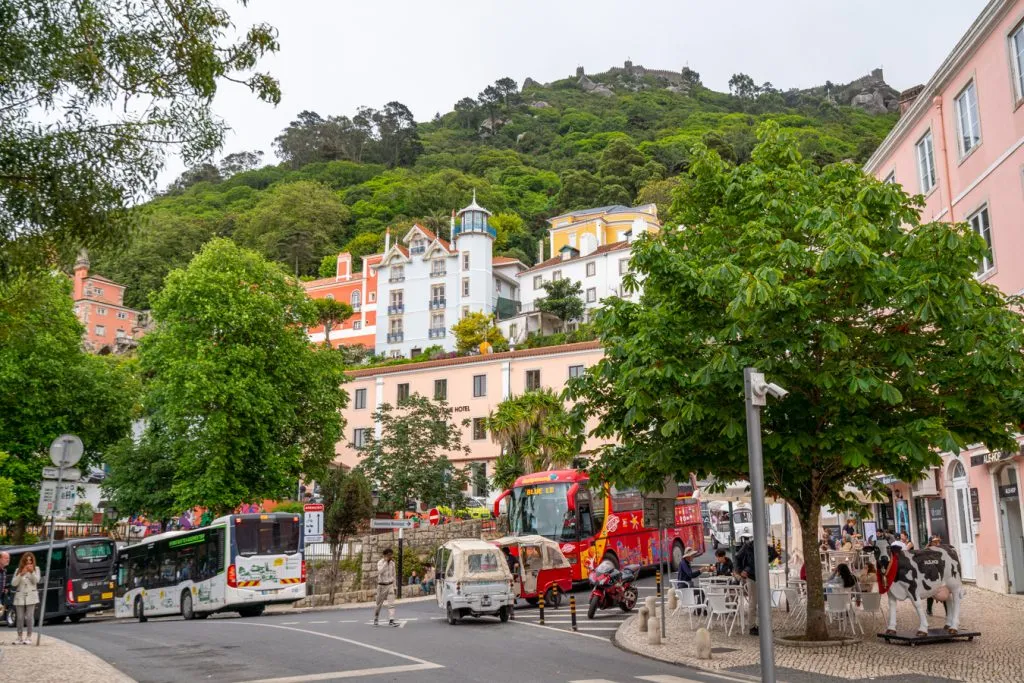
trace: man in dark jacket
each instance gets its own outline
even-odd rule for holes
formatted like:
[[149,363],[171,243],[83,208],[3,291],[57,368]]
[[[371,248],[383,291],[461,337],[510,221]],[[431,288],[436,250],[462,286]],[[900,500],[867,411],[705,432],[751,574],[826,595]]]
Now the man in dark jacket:
[[759,635],[757,623],[757,605],[755,555],[753,541],[747,540],[736,554],[736,571],[746,587],[747,599],[747,611],[746,618],[750,635]]

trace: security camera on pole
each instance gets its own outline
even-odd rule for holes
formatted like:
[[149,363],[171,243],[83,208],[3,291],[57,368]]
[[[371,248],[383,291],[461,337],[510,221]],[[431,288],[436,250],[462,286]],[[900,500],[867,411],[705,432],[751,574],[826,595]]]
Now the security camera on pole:
[[[49,544],[39,619],[36,631],[37,639],[36,646],[41,644],[41,631],[44,619],[52,560],[52,553],[55,535],[55,517],[57,509],[61,503],[61,489],[64,478],[73,479],[80,478],[80,474],[70,469],[80,461],[84,450],[83,443],[77,436],[65,434],[58,437],[51,443],[49,451],[51,460],[57,469],[56,483],[52,501],[46,501],[48,489],[45,485],[41,486],[40,515],[45,512],[45,506],[49,506],[50,519]],[[52,468],[44,468],[43,475],[45,477]]]
[[761,407],[767,406],[767,395],[771,394],[775,399],[783,399],[788,393],[785,389],[765,381],[764,375],[751,366],[744,369],[744,378],[750,483],[753,512],[754,534],[754,554],[756,571],[763,573],[756,582],[761,666],[761,680],[766,683],[776,683],[771,620],[770,583],[768,579],[767,524],[765,516],[765,496],[760,417]]

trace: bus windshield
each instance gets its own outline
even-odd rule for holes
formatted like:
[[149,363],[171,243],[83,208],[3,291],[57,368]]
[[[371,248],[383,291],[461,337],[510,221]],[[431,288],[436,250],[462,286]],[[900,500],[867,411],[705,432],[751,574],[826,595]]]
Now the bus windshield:
[[510,532],[514,535],[536,534],[558,541],[577,540],[577,532],[575,514],[569,510],[567,498],[570,483],[543,483],[535,485],[521,486],[512,490],[510,510]]
[[112,543],[104,540],[104,541],[85,543],[75,545],[74,550],[75,557],[77,562],[90,564],[100,562],[105,562],[109,560],[113,554],[114,547]]
[[292,554],[299,553],[300,525],[294,516],[277,517],[269,516],[264,519],[254,517],[242,519],[234,525],[237,551],[241,556]]

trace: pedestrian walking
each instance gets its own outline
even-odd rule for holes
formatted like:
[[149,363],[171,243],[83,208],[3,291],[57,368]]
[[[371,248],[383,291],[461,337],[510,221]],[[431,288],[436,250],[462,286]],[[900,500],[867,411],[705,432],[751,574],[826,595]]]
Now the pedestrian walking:
[[396,569],[391,548],[386,548],[383,552],[383,557],[377,563],[378,581],[373,625],[377,627],[382,606],[386,600],[389,614],[389,626],[397,627],[398,625],[395,619],[395,607],[394,603],[396,588]]
[[[16,589],[15,599],[16,617],[16,622],[18,637],[14,644],[29,645],[33,634],[33,626],[34,606],[39,603],[37,588],[40,578],[40,573],[33,553],[27,552],[22,555],[17,572],[12,582],[12,586]],[[23,638],[23,632],[26,626],[28,638]]]
[[747,612],[746,617],[750,635],[759,635],[757,606],[755,552],[752,540],[748,540],[737,553],[736,558],[735,569],[745,585],[747,596]]

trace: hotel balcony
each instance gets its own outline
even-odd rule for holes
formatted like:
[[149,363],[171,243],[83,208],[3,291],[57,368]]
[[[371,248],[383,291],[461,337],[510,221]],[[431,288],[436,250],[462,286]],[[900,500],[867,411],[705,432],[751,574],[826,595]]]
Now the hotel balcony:
[[439,328],[429,328],[429,339],[443,339],[446,335],[446,328],[443,327]]
[[400,332],[392,332],[387,334],[387,343],[395,343],[402,342],[404,338],[404,332],[398,331]]
[[444,309],[446,306],[446,298],[436,298],[430,300],[430,309],[433,310]]
[[395,315],[404,313],[404,304],[396,304],[388,306],[388,315]]
[[404,275],[390,275],[389,278],[389,282],[392,283],[402,282],[406,279]]
[[431,270],[430,275],[431,278],[441,277],[445,277],[447,274],[447,270]]

